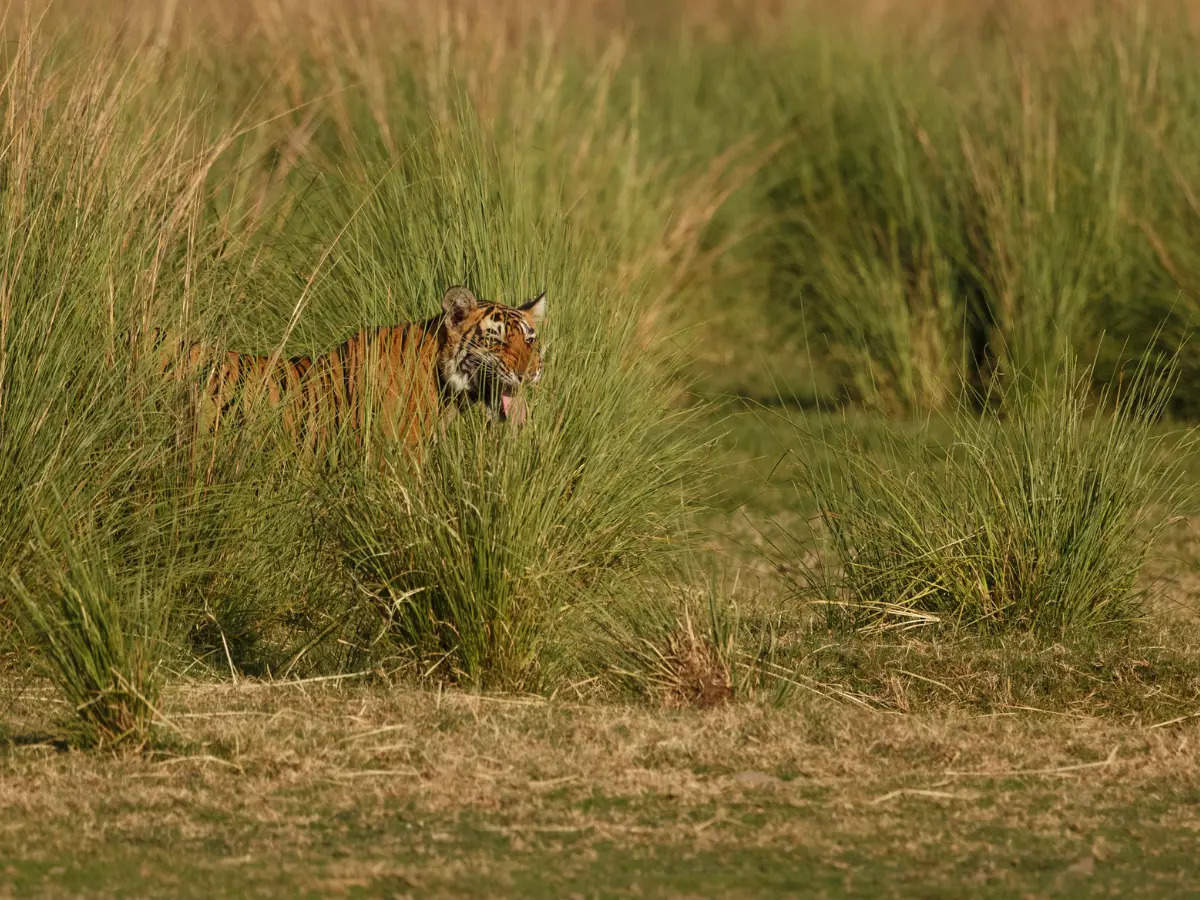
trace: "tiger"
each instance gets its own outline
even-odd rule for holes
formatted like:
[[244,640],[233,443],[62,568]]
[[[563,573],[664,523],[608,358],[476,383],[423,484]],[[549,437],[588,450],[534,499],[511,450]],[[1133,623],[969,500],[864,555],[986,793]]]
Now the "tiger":
[[280,411],[286,434],[315,451],[330,434],[349,428],[361,436],[369,432],[415,452],[459,413],[481,406],[488,421],[524,425],[529,414],[522,390],[542,379],[542,341],[537,332],[545,317],[546,291],[517,307],[482,301],[467,287],[455,285],[444,292],[441,313],[421,321],[363,329],[323,355],[289,357],[220,351],[155,328],[149,337],[149,364],[153,373],[195,383],[197,426],[215,434],[231,421],[245,420],[261,402]]

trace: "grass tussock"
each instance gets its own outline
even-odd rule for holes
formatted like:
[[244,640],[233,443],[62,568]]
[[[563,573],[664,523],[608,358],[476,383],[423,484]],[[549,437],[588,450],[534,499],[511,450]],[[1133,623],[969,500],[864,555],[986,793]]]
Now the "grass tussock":
[[674,562],[665,579],[655,580],[636,592],[628,592],[571,610],[564,627],[577,638],[567,645],[559,644],[553,665],[560,678],[578,696],[599,699],[638,699],[669,709],[718,707],[734,701],[759,701],[773,705],[786,700],[795,684],[794,670],[780,637],[785,629],[776,616],[756,611],[755,599],[740,582],[738,573],[720,573],[696,554]]
[[883,452],[845,446],[846,464],[842,468],[804,467],[797,487],[817,498],[821,557],[797,568],[799,588],[857,626],[881,631],[936,625],[987,632],[1025,631],[1055,639],[1128,624],[1144,613],[1135,579],[1173,496],[1176,448],[1153,428],[1169,396],[1170,382],[1141,371],[1120,394],[1102,395],[1096,405],[1087,391],[1087,375],[1070,370],[1063,380],[1044,380],[1007,396],[998,413],[977,417],[966,411],[954,421],[952,443],[931,453],[895,434],[885,436]]
[[[139,748],[150,742],[163,680],[161,662],[168,652],[173,601],[168,585],[161,582],[161,560],[144,561],[135,569],[107,557],[107,548],[92,536],[59,541],[59,555],[50,556],[45,549],[8,580],[6,588],[17,599],[17,619],[28,645],[39,651],[48,671],[76,715],[75,726],[83,743],[94,746]],[[49,543],[44,535],[38,534],[42,548]]]
[[667,708],[709,708],[730,702],[734,698],[733,653],[734,645],[728,632],[724,632],[712,606],[707,611],[709,615],[699,623],[693,620],[693,614],[686,608],[672,621],[665,621],[655,632],[621,643],[626,661],[617,672],[627,685]]

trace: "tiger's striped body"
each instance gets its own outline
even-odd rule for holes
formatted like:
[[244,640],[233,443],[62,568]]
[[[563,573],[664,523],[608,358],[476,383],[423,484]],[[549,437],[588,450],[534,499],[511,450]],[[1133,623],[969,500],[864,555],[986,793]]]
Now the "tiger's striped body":
[[250,416],[261,403],[279,410],[286,433],[309,449],[317,449],[330,435],[349,428],[362,437],[368,433],[415,450],[458,411],[480,403],[490,418],[522,424],[526,410],[520,389],[540,379],[541,365],[536,327],[544,314],[544,294],[519,308],[479,301],[468,289],[454,286],[443,297],[443,314],[424,321],[362,330],[332,350],[314,358],[220,352],[155,330],[150,348],[153,369],[164,376],[196,380],[201,386],[197,402],[198,425],[211,433]]

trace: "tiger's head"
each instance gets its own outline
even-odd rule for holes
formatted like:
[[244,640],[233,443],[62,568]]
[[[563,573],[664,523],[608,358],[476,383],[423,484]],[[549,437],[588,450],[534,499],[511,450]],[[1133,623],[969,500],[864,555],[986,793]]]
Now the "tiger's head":
[[439,361],[443,383],[461,401],[483,404],[491,420],[509,420],[518,425],[523,424],[526,414],[524,401],[519,395],[522,387],[534,384],[541,378],[542,366],[537,328],[542,322],[545,311],[545,292],[519,307],[480,301],[467,287],[455,286],[447,290],[443,298],[444,324],[447,339]]

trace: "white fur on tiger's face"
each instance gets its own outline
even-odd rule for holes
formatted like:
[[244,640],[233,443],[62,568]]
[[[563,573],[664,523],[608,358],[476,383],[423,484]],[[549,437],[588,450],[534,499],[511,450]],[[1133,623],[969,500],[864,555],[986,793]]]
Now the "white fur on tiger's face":
[[537,327],[541,324],[545,311],[545,292],[519,307],[480,302],[467,288],[453,287],[443,297],[448,352],[441,359],[441,372],[445,385],[467,403],[481,403],[492,420],[508,420],[517,425],[523,424],[527,417],[526,403],[520,392],[524,386],[535,384],[541,378],[542,364]]

